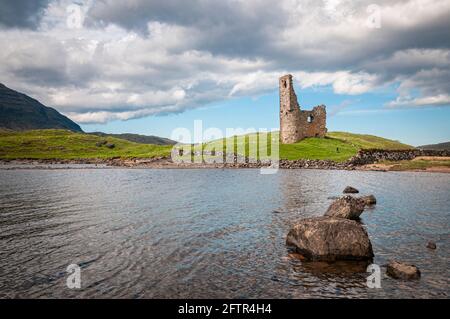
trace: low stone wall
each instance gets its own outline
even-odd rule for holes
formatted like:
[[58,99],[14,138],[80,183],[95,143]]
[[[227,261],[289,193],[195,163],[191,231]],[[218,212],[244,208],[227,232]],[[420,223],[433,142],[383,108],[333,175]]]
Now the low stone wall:
[[[192,167],[197,168],[209,167],[228,168],[258,168],[271,165],[268,162],[252,161],[247,158],[243,158],[234,154],[227,154],[227,163],[174,163],[170,157],[140,158],[123,159],[119,158],[101,159],[82,159],[78,160],[74,159],[70,160],[52,159],[31,159],[9,160],[0,160],[0,164],[16,163],[29,164],[102,164],[109,166],[130,167],[147,167],[188,168]],[[283,169],[296,169],[300,168],[309,169],[334,169],[353,170],[362,165],[371,164],[387,160],[394,161],[411,160],[419,156],[429,156],[450,157],[450,150],[421,150],[417,149],[407,150],[394,150],[392,151],[371,149],[373,150],[361,150],[353,157],[345,162],[336,162],[329,160],[310,160],[306,159],[294,160],[279,160],[279,167]],[[218,153],[214,156],[223,156],[223,153]]]
[[303,159],[299,160],[280,160],[279,167],[285,169],[295,169],[299,168],[314,169],[355,169],[355,164],[348,162],[342,162],[340,163],[328,160],[312,160]]
[[365,150],[360,150],[357,155],[349,159],[348,163],[350,163],[357,166],[376,163],[382,161],[394,161],[411,160],[419,156],[450,156],[450,150],[422,150],[418,149],[404,150],[388,150],[370,149]]

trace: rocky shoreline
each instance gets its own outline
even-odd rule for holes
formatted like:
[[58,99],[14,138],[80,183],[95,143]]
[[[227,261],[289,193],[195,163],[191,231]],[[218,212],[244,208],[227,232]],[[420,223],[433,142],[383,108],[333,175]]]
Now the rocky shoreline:
[[[43,167],[48,168],[53,165],[93,165],[100,168],[110,167],[145,168],[253,168],[269,167],[271,162],[255,161],[250,161],[248,158],[238,161],[236,155],[233,163],[195,163],[175,162],[169,157],[139,158],[75,159],[0,159],[0,168],[7,168],[11,166],[31,166],[37,168]],[[387,170],[369,166],[385,160],[393,161],[410,160],[420,156],[446,157],[450,156],[450,151],[412,150],[386,151],[387,150],[360,150],[357,155],[344,162],[336,162],[329,160],[311,160],[307,159],[291,160],[279,160],[279,169],[314,169],[337,170],[362,170],[385,171]]]

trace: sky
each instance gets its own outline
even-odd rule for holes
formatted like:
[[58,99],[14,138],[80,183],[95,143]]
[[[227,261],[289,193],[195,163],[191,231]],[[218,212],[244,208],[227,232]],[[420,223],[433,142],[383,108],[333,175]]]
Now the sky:
[[169,137],[177,127],[192,129],[195,120],[203,120],[203,128],[216,127],[224,131],[228,128],[276,129],[279,125],[278,77],[288,73],[294,75],[294,84],[302,110],[321,104],[327,105],[327,126],[329,131],[344,131],[377,135],[416,145],[450,141],[450,0],[383,0],[379,1],[311,0],[234,0],[212,1],[202,0],[126,1],[56,0],[16,1],[0,0],[0,82],[13,89],[23,92],[56,109],[80,124],[83,130],[116,133],[128,132]]

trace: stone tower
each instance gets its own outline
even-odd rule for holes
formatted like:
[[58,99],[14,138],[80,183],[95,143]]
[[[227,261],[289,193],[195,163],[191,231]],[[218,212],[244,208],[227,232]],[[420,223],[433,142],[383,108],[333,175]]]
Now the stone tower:
[[288,74],[280,77],[279,82],[280,106],[280,142],[284,144],[289,144],[297,142],[307,137],[324,137],[327,131],[326,126],[326,107],[322,105],[314,107],[312,111],[305,111],[301,110],[297,100],[297,97],[293,87],[292,75]]

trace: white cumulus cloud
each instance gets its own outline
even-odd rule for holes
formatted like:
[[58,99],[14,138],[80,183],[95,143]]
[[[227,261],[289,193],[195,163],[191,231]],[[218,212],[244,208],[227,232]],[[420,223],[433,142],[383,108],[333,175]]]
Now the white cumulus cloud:
[[[449,106],[450,84],[450,2],[446,0],[382,0],[368,10],[373,1],[256,0],[192,1],[173,0],[163,1],[90,1],[51,0],[36,2],[33,10],[25,10],[23,1],[0,3],[0,12],[21,12],[14,21],[0,13],[0,82],[14,89],[27,93],[66,114],[80,123],[104,122],[179,112],[239,96],[254,96],[277,90],[278,76],[291,72],[301,88],[330,86],[336,94],[359,95],[393,84],[398,87],[398,97],[386,106],[394,108],[437,106]],[[81,25],[66,23],[73,13],[73,5],[80,5]],[[380,28],[373,28],[366,24],[374,9],[379,10]]]

